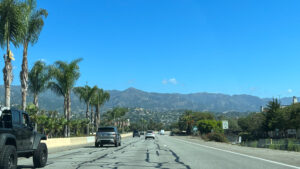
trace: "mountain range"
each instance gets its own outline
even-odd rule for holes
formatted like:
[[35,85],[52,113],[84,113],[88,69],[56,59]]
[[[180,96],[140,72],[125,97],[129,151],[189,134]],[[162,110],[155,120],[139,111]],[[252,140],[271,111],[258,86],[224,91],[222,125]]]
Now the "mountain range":
[[[115,90],[108,90],[111,96],[109,101],[103,106],[102,111],[115,107],[141,108],[152,111],[162,112],[187,109],[201,111],[220,112],[224,113],[229,112],[256,112],[260,110],[260,106],[265,106],[272,98],[260,98],[256,96],[241,94],[243,95],[230,95],[214,93],[207,93],[205,92],[188,94],[168,93],[159,93],[147,92],[133,88],[129,88],[123,91]],[[47,110],[56,110],[62,112],[63,108],[63,97],[57,95],[49,90],[39,95],[39,102],[40,108]],[[77,96],[72,93],[71,98],[71,107],[73,112],[85,112],[85,104],[81,102]],[[21,91],[20,86],[11,86],[11,102],[15,105],[20,105],[21,101]],[[0,87],[0,104],[4,104],[4,88],[2,84]],[[286,105],[292,102],[292,97],[286,97],[281,99],[281,103]],[[28,94],[28,102],[32,102],[33,98],[31,93]]]

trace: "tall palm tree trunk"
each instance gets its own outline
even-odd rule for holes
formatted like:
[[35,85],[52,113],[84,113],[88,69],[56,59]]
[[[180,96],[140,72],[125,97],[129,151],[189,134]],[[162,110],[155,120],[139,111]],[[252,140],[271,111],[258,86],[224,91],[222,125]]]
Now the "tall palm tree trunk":
[[22,110],[25,111],[26,107],[26,101],[28,86],[28,66],[27,55],[28,43],[25,42],[24,47],[23,54],[22,69],[20,73],[21,84],[22,100]]
[[5,105],[6,107],[10,107],[10,94],[11,94],[10,90],[10,86],[13,78],[12,71],[12,67],[11,60],[9,56],[10,54],[10,50],[9,39],[7,39],[7,54],[6,56],[4,55],[5,66],[3,70],[3,74],[5,89]]
[[98,130],[100,123],[100,108],[99,104],[97,104],[96,109],[96,130]]
[[[68,98],[66,94],[64,97],[64,114],[65,118],[67,121],[68,123],[68,107],[67,109],[68,104],[68,102],[67,104],[68,100],[67,102]],[[64,127],[64,136],[67,137],[68,135],[68,125],[67,123]]]
[[33,104],[38,108],[39,107],[38,102],[38,94],[36,93],[34,93]]
[[[68,107],[67,106],[68,116],[67,114],[68,117],[68,122],[70,122],[71,116],[71,101],[70,90],[68,93],[68,103],[67,101]],[[67,130],[68,134],[67,134],[69,138],[70,136],[70,126],[68,126],[68,132]]]
[[[89,119],[89,103],[86,103],[87,107],[86,108],[86,119],[90,120]],[[86,134],[89,135],[89,122],[86,127]]]
[[90,120],[92,127],[91,125],[92,129],[92,133],[94,133],[94,117],[93,106],[91,106],[91,109]]

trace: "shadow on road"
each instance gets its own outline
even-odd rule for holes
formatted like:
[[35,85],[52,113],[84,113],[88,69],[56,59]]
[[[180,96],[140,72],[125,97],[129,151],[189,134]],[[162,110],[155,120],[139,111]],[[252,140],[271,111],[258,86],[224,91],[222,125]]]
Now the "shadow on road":
[[95,149],[100,148],[98,149],[105,148],[117,148],[113,145],[105,145],[102,147],[98,146],[100,147],[90,146],[86,146],[82,148],[97,148]]
[[29,169],[27,168],[31,169],[35,169],[34,166],[26,165],[20,165],[16,168],[19,169]]

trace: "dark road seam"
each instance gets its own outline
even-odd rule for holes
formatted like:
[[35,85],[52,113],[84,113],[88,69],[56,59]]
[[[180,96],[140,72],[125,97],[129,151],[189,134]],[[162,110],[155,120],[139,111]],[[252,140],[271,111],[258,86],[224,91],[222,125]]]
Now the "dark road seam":
[[188,165],[187,165],[184,163],[180,161],[180,157],[174,152],[175,151],[169,150],[175,158],[175,162],[176,162],[184,166],[188,169],[190,169],[192,168]]

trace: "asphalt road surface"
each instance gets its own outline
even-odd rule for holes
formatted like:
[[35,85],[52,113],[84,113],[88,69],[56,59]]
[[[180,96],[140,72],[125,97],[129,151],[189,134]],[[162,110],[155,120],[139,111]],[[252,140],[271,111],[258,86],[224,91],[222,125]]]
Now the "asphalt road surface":
[[[137,138],[127,138],[122,140],[122,146],[118,147],[106,146],[102,148],[96,148],[92,145],[81,147],[75,147],[70,150],[50,151],[47,165],[44,169],[92,169],[96,168],[115,169],[134,169],[159,168],[164,169],[168,168],[173,169],[253,169],[281,169],[296,168],[300,169],[300,158],[289,164],[253,156],[200,144],[200,143],[191,142],[187,139],[182,139],[165,135],[166,136],[159,136],[154,140],[145,140],[144,137]],[[32,158],[27,159],[23,158],[19,159],[19,163],[18,169],[29,168],[33,168]],[[298,157],[296,153],[296,158]]]

